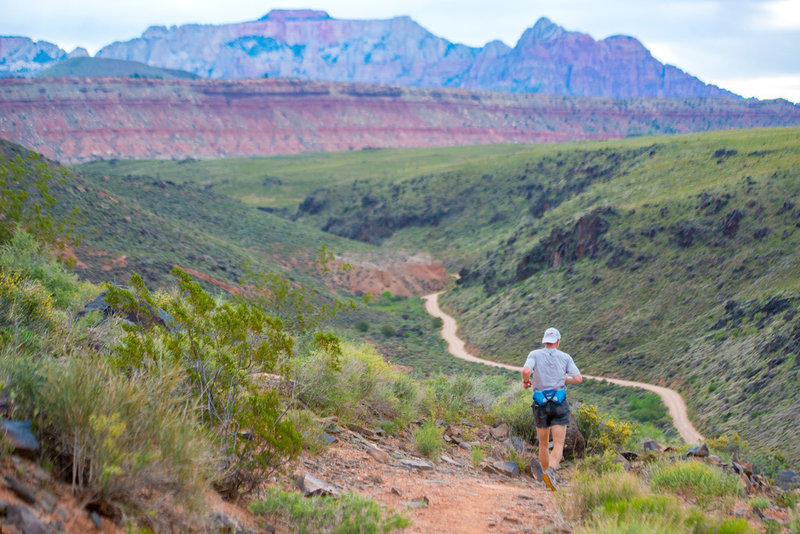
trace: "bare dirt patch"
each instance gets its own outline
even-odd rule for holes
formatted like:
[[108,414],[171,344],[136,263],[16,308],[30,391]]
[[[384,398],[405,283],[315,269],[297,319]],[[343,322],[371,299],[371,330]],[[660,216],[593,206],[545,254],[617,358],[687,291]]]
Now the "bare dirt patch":
[[[369,294],[376,296],[388,291],[395,295],[414,296],[444,289],[452,280],[441,261],[436,261],[426,254],[396,255],[381,257],[365,257],[350,255],[336,258],[330,265],[331,269],[324,277],[328,287],[343,288],[353,294]],[[345,269],[340,268],[346,264],[350,266]]]

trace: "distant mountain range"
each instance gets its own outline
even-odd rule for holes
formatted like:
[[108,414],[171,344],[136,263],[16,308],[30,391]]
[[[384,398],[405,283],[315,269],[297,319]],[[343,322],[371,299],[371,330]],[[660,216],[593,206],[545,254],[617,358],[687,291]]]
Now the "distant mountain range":
[[[140,38],[108,45],[99,51],[96,58],[136,61],[154,67],[186,71],[205,78],[233,79],[274,77],[319,81],[332,81],[433,88],[438,87],[522,93],[536,93],[572,96],[599,96],[617,98],[654,97],[737,97],[733,93],[707,84],[673,66],[660,63],[635,37],[614,36],[598,41],[586,34],[568,31],[544,17],[525,32],[513,48],[496,40],[479,49],[454,43],[434,35],[407,16],[383,20],[337,20],[322,11],[276,9],[257,21],[222,25],[155,26],[146,30]],[[20,37],[0,37],[0,77],[29,77],[68,58],[88,55],[80,48],[68,54],[52,44]]]

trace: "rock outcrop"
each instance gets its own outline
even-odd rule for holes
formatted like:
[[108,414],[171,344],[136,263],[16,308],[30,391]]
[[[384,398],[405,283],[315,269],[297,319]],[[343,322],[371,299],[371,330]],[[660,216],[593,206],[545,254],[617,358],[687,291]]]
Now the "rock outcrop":
[[145,31],[140,38],[111,44],[100,50],[97,57],[137,61],[158,67],[185,70],[209,78],[237,78],[288,77],[306,80],[349,82],[424,87],[441,87],[578,96],[635,97],[705,97],[736,96],[728,91],[706,84],[675,67],[659,63],[637,39],[626,36],[614,36],[598,41],[586,34],[566,30],[544,17],[525,32],[513,48],[495,40],[480,49],[454,43],[433,34],[407,16],[381,20],[335,20],[324,12],[298,10],[288,11],[274,10],[258,21],[220,25],[154,26]]
[[52,43],[44,41],[34,41],[28,37],[8,36],[0,36],[0,78],[7,77],[25,77],[33,75],[68,58],[87,57],[89,53],[83,48],[77,48],[69,53]]
[[800,108],[787,102],[731,99],[646,99],[624,100],[481,92],[279,80],[223,80],[73,79],[0,79],[0,136],[65,163],[102,159],[210,158],[272,155],[319,151],[341,151],[383,147],[414,147],[501,143],[528,143],[617,138],[633,135],[705,131],[717,129],[800,125]]

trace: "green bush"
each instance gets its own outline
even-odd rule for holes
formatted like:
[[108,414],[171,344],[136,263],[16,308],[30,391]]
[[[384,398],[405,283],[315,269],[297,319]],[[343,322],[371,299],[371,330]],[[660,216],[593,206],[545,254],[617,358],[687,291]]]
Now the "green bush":
[[789,529],[791,534],[800,534],[800,513],[795,513],[792,518],[790,524]]
[[482,447],[478,446],[473,446],[471,450],[471,462],[473,467],[477,469],[481,465],[485,458],[485,453]]
[[23,230],[18,230],[9,241],[0,246],[0,269],[9,272],[15,271],[24,273],[27,278],[40,282],[53,297],[53,303],[62,308],[68,307],[85,284],[80,284],[76,276],[68,271],[64,265],[56,260],[45,245]]
[[297,397],[310,408],[335,415],[344,420],[364,420],[375,415],[388,420],[413,418],[415,411],[417,393],[414,381],[389,364],[369,345],[344,343],[341,348],[342,354],[335,364],[320,350],[297,357],[293,374]]
[[10,240],[16,231],[22,229],[43,241],[55,245],[59,242],[74,235],[74,228],[79,212],[76,210],[71,217],[61,221],[55,220],[51,214],[57,200],[50,194],[50,184],[55,181],[65,181],[67,174],[65,169],[50,164],[35,152],[29,151],[12,159],[8,159],[0,156],[0,229],[0,244]]
[[595,454],[589,455],[582,459],[578,465],[578,470],[582,472],[593,473],[597,475],[602,475],[608,473],[622,472],[624,468],[622,464],[614,461],[617,457],[617,453],[611,450],[607,450],[600,454]]
[[52,295],[47,290],[39,281],[30,279],[21,272],[17,271],[6,271],[0,267],[0,326],[7,326],[12,327],[12,332],[21,327],[37,330],[55,328],[59,321],[58,313],[54,306]]
[[483,378],[461,373],[457,373],[453,375],[441,375],[430,379],[425,382],[424,412],[431,414],[435,417],[450,422],[454,422],[471,415],[479,415],[483,413],[488,413],[492,405],[496,402],[497,396],[495,392],[496,385],[491,378]]
[[443,442],[443,429],[431,420],[426,420],[420,429],[415,432],[414,437],[416,442],[417,450],[424,455],[433,460],[438,459],[441,453]]
[[586,440],[586,454],[602,453],[607,450],[615,450],[625,444],[633,433],[634,425],[628,422],[616,420],[608,414],[600,412],[596,406],[584,403],[579,403],[575,415],[577,425]]
[[666,406],[658,396],[649,392],[645,392],[629,396],[629,407],[631,416],[637,421],[641,423],[651,423],[655,425],[659,425],[669,423],[669,418]]
[[385,337],[392,337],[396,335],[396,330],[394,326],[389,324],[386,324],[382,325],[380,330],[382,335]]
[[[0,360],[0,375],[7,384],[7,391],[15,398],[16,417],[32,418],[45,449],[70,475],[73,484],[87,499],[112,513],[158,511],[160,506],[169,507],[169,500],[178,503],[189,513],[197,510],[211,473],[210,446],[205,433],[195,422],[195,406],[182,396],[163,394],[178,389],[180,375],[175,369],[156,374],[134,372],[128,375],[116,373],[102,359],[78,354],[68,358],[31,360],[10,354]],[[160,495],[157,500],[149,500],[146,495]]]
[[741,483],[735,475],[727,474],[716,468],[702,462],[690,460],[656,466],[651,473],[651,487],[657,491],[665,490],[695,501],[702,506],[706,506],[716,500],[730,501],[735,497],[741,495],[742,491]]
[[366,333],[369,329],[369,323],[365,320],[359,320],[354,325],[357,331],[364,333]]
[[534,443],[537,435],[531,405],[532,403],[531,392],[522,389],[518,386],[513,386],[509,392],[497,401],[491,411],[492,416],[500,420],[506,421],[511,427],[514,434],[524,439],[530,443]]
[[609,472],[599,476],[591,471],[577,471],[573,477],[572,484],[573,490],[572,495],[568,496],[564,502],[565,510],[570,517],[588,520],[596,508],[619,502],[629,501],[635,498],[641,498],[646,494],[639,480],[635,475],[625,472]]
[[[187,395],[197,405],[199,422],[214,433],[220,457],[227,459],[225,475],[218,482],[218,490],[231,497],[252,491],[287,458],[294,457],[300,452],[301,438],[290,422],[284,419],[285,411],[278,390],[258,388],[257,378],[263,373],[277,370],[281,358],[288,360],[292,355],[293,340],[284,330],[280,319],[270,316],[244,298],[218,302],[187,274],[175,267],[173,274],[177,277],[179,296],[169,301],[170,325],[153,319],[157,310],[153,297],[137,274],[131,276],[132,291],[109,286],[106,299],[111,305],[127,314],[139,317],[138,323],[127,327],[127,333],[114,349],[113,362],[123,372],[159,372],[163,368],[177,367],[183,370],[184,380],[174,393]],[[328,346],[330,339],[321,334],[313,339],[316,344]],[[250,439],[240,439],[241,429],[247,429]]]
[[286,492],[278,488],[270,488],[265,499],[252,503],[249,508],[255,513],[279,518],[288,522],[291,529],[301,534],[331,533],[336,534],[360,534],[387,533],[410,526],[410,521],[400,514],[390,514],[372,500],[357,494],[349,493],[336,498],[324,497],[307,499],[296,493]]

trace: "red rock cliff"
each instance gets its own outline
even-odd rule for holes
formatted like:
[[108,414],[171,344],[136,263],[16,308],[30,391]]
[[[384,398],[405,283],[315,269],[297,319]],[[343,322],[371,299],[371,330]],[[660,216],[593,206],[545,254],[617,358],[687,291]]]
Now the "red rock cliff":
[[65,163],[114,158],[205,158],[272,155],[313,151],[336,151],[380,147],[409,147],[496,143],[541,142],[614,138],[630,135],[701,131],[713,129],[800,125],[800,108],[784,101],[761,102],[736,99],[607,99],[478,92],[279,80],[233,80],[52,79],[42,80],[0,79],[0,135]]

